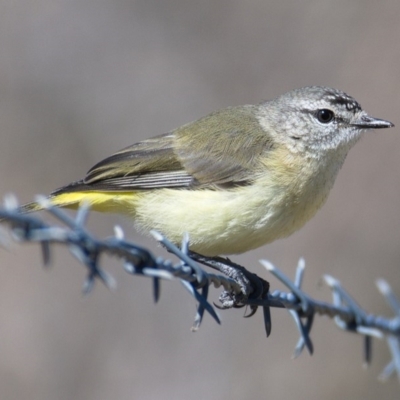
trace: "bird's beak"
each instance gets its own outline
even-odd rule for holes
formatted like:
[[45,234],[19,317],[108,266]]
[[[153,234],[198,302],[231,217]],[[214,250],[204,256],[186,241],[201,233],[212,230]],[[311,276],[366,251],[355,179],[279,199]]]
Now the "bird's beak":
[[394,124],[388,121],[376,118],[371,117],[366,114],[362,114],[357,120],[351,123],[351,125],[361,129],[374,129],[389,128],[394,127]]

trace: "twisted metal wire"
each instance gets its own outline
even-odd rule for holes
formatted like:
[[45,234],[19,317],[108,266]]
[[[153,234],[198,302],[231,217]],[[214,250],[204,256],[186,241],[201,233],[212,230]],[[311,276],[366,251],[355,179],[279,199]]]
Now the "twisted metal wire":
[[[331,276],[325,275],[323,279],[332,292],[332,303],[323,302],[312,298],[301,289],[305,268],[305,261],[300,258],[293,281],[274,265],[264,259],[260,261],[265,268],[288,288],[289,292],[279,291],[257,290],[257,286],[266,288],[265,281],[242,267],[222,258],[206,260],[201,256],[196,259],[210,266],[223,264],[224,268],[233,265],[242,269],[251,278],[239,282],[231,277],[207,272],[195,259],[189,249],[189,238],[185,234],[180,249],[157,232],[152,232],[154,238],[170,252],[177,256],[180,261],[175,264],[170,260],[155,256],[147,249],[130,242],[125,241],[122,229],[116,226],[114,238],[98,239],[85,229],[85,225],[89,211],[88,205],[80,207],[74,219],[61,210],[51,206],[45,198],[37,199],[63,226],[51,225],[36,217],[19,213],[17,201],[9,196],[4,203],[4,208],[0,210],[0,221],[9,224],[13,239],[22,242],[38,242],[41,246],[44,266],[51,263],[51,244],[58,243],[67,246],[70,251],[87,269],[87,276],[84,282],[83,291],[89,294],[97,278],[109,288],[115,287],[115,280],[99,264],[100,255],[104,253],[120,258],[126,272],[151,278],[154,300],[159,301],[161,281],[178,279],[198,304],[192,330],[198,330],[206,311],[218,324],[220,319],[216,308],[227,308],[248,305],[252,310],[251,317],[259,306],[263,308],[264,328],[268,337],[272,328],[270,307],[286,308],[293,318],[300,336],[294,351],[294,357],[300,356],[305,347],[311,355],[314,349],[310,335],[315,315],[325,315],[333,318],[337,326],[343,330],[360,334],[364,339],[364,359],[367,364],[371,361],[372,338],[386,339],[391,355],[391,360],[383,370],[379,378],[385,381],[395,374],[400,379],[400,301],[395,295],[387,282],[382,279],[377,280],[377,287],[394,313],[394,318],[387,318],[369,313],[362,309],[343,287],[340,282]],[[212,284],[216,288],[223,287],[223,292],[220,298],[224,307],[210,304],[208,300],[209,288]],[[5,235],[0,233],[0,244],[4,243]]]

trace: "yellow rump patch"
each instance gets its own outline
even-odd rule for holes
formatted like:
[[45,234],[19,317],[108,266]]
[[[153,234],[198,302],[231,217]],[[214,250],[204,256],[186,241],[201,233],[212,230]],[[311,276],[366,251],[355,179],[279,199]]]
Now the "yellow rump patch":
[[103,192],[85,191],[83,192],[78,192],[64,193],[51,198],[50,202],[56,206],[74,209],[76,209],[81,205],[88,202],[92,210],[100,212],[108,212],[134,215],[135,208],[135,204],[138,194],[134,192]]

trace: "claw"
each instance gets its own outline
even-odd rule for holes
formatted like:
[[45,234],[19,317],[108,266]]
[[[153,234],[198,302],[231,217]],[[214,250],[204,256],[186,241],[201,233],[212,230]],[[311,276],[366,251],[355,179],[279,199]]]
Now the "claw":
[[227,310],[231,308],[230,306],[221,306],[217,304],[214,302],[213,303],[213,304],[217,309],[222,310]]
[[250,308],[251,311],[250,312],[248,315],[244,315],[244,318],[249,318],[251,317],[257,312],[258,306],[251,305]]

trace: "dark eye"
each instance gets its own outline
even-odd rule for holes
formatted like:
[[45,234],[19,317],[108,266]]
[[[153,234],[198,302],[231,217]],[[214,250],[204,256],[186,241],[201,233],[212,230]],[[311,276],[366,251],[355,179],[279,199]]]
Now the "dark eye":
[[334,112],[328,109],[321,109],[317,111],[316,116],[319,122],[326,124],[332,121],[334,117]]

